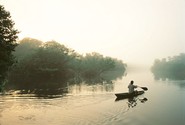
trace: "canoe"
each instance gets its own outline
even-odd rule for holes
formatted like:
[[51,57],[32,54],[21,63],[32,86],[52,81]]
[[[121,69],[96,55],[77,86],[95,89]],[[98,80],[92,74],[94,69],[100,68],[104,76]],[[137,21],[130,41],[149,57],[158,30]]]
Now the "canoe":
[[115,94],[118,100],[119,99],[123,99],[130,98],[140,95],[144,94],[144,91],[134,91],[136,92],[129,94],[131,93],[117,93]]

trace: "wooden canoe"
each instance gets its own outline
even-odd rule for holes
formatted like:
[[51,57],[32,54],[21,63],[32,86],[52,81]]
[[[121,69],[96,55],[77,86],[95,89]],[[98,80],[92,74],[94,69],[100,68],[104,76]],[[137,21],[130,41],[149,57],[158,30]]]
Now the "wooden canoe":
[[136,92],[129,94],[131,93],[117,93],[115,94],[118,100],[119,99],[132,98],[133,97],[144,94],[144,91],[134,91]]

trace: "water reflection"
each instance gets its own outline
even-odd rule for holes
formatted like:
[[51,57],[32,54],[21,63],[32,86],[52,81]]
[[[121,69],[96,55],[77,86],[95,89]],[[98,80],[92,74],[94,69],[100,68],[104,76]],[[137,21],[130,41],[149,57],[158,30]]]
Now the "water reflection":
[[102,93],[113,92],[114,88],[114,86],[113,82],[109,83],[102,83],[92,84],[90,85],[85,83],[70,85],[68,87],[68,94],[77,95],[75,94],[80,94],[84,95],[96,93],[96,94],[98,93]]
[[185,80],[178,80],[166,78],[158,78],[160,77],[156,78],[154,75],[154,78],[156,81],[157,82],[169,83],[179,87],[180,88],[185,88]]
[[178,81],[177,85],[181,88],[185,88],[185,80],[181,81]]
[[56,83],[53,84],[55,87],[49,88],[45,87],[47,88],[23,89],[18,90],[14,89],[13,90],[8,89],[4,90],[7,91],[4,93],[9,94],[18,94],[22,95],[26,94],[33,95],[39,97],[53,97],[53,95],[63,95],[75,93],[79,93],[87,91],[92,92],[100,91],[103,92],[109,92],[113,91],[114,87],[113,84],[113,80],[117,78],[115,77],[110,77],[106,79],[106,76],[102,77],[99,76],[97,77],[98,76],[91,78],[85,78],[75,77],[72,79],[71,79],[64,83],[62,87],[56,87]]
[[144,103],[149,100],[145,97],[144,98],[140,98],[139,94],[138,96],[130,97],[122,98],[118,98],[118,96],[115,100],[115,102],[123,100],[127,100],[128,108],[132,108],[137,106],[138,103]]
[[[47,95],[54,98],[37,97],[37,95],[29,94],[33,97],[26,97],[26,94],[23,94],[18,97],[11,95],[0,96],[0,124],[3,125],[26,125],[30,124],[37,125],[76,125],[74,124],[83,125],[139,125],[174,125],[178,122],[180,125],[184,124],[184,107],[183,109],[185,103],[183,99],[185,92],[184,90],[181,90],[177,87],[173,85],[169,85],[169,82],[157,81],[153,81],[152,77],[149,78],[142,74],[136,73],[137,74],[132,74],[127,77],[128,80],[117,81],[107,82],[92,84],[86,84],[85,82],[80,84],[68,84],[67,91],[66,95]],[[131,78],[137,81],[147,81],[151,82],[147,86],[151,88],[144,94],[137,97],[121,100],[117,102],[114,101],[115,97],[114,93],[119,91],[120,92],[126,91],[127,83]],[[178,84],[178,82],[171,82],[174,84]],[[125,90],[123,89],[125,84]]]
[[138,98],[134,97],[132,98],[128,98],[128,102],[126,103],[128,103],[128,107],[131,108],[135,107],[138,103],[138,100],[140,103],[144,103],[149,100],[146,98]]
[[175,75],[162,74],[164,73],[159,72],[157,73],[153,73],[154,79],[156,80],[160,80],[164,81],[169,80],[185,80],[184,75],[181,75],[181,77],[178,76],[174,74]]

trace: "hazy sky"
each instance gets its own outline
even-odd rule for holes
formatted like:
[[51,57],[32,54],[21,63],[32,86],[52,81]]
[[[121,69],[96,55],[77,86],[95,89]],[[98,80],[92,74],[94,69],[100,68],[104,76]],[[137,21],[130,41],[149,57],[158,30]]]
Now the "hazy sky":
[[120,59],[129,64],[143,64],[147,63],[152,66],[154,59],[177,55],[180,53],[185,52],[185,0],[0,0],[0,4],[4,5],[5,9],[11,13],[12,19],[15,23],[15,27],[21,32],[19,35],[19,39],[26,37],[35,38],[44,41],[55,40],[75,50],[81,54],[95,51],[106,56],[109,56]]

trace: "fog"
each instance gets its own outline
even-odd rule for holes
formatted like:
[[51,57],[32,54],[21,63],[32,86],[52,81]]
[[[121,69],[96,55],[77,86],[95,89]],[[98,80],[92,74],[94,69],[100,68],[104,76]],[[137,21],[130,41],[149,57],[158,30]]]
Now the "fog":
[[0,0],[0,2],[11,15],[16,27],[20,32],[19,39],[29,37],[42,40],[43,41],[55,40],[73,49],[82,54],[95,51],[104,55],[120,59],[129,65],[144,65],[151,66],[155,58],[165,58],[169,56],[173,56],[185,52],[185,42],[184,44],[185,36],[184,34],[185,30],[185,0],[109,0],[28,0]]

